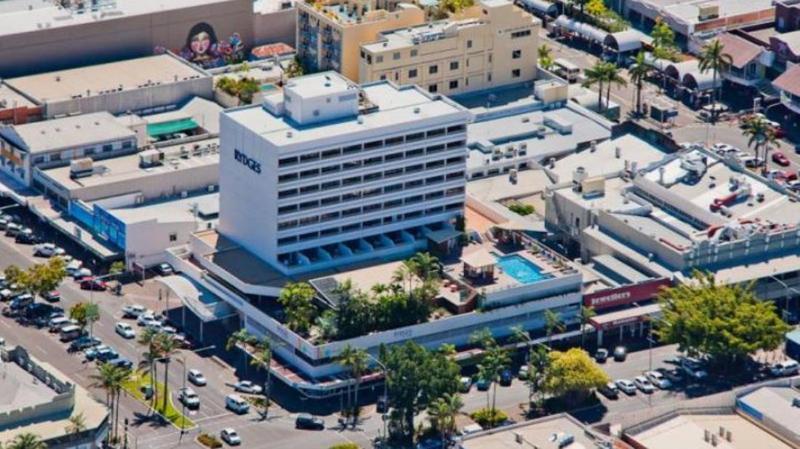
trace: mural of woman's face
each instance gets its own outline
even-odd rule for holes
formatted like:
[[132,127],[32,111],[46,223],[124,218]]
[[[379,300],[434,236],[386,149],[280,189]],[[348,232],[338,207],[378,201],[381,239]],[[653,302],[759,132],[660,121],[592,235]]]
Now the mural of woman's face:
[[201,31],[192,37],[191,44],[191,48],[192,52],[196,55],[205,55],[208,51],[211,45],[211,39],[209,34],[205,31]]

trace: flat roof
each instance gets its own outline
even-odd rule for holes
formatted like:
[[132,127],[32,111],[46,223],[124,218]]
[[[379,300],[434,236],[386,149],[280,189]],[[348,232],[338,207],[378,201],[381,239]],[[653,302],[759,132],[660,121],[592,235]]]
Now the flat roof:
[[[209,222],[216,222],[219,211],[219,193],[215,192],[183,198],[131,206],[111,208],[105,209],[112,215],[127,225],[149,221],[154,221],[162,223],[177,222],[190,222],[195,219],[199,227]],[[197,208],[197,215],[194,214],[194,208]],[[203,217],[213,217],[208,219]]]
[[630,319],[660,314],[661,312],[661,305],[656,303],[643,306],[632,307],[613,312],[600,314],[591,318],[590,322],[596,325],[600,325],[611,324],[620,322],[624,322]]
[[103,111],[94,113],[85,114],[0,128],[0,136],[33,154],[63,149],[79,148],[95,144],[135,138],[135,132],[122,124],[110,113]]
[[646,5],[651,9],[658,11],[663,15],[667,15],[679,19],[685,23],[696,24],[701,22],[699,18],[699,7],[708,4],[713,4],[719,6],[719,18],[728,18],[732,17],[769,9],[774,8],[772,0],[734,1],[682,0],[634,0],[634,4],[639,3]]
[[517,172],[517,182],[512,183],[507,173],[495,176],[473,179],[467,183],[467,193],[480,199],[488,201],[497,201],[509,198],[517,198],[531,195],[542,192],[549,186],[553,184],[545,171],[540,169],[528,169]]
[[0,82],[0,103],[4,103],[4,105],[0,105],[0,110],[5,109],[9,109],[17,107],[31,107],[35,106],[35,103],[25,96],[21,94],[3,82]]
[[314,98],[320,96],[328,95],[334,92],[339,92],[343,93],[352,88],[353,84],[345,77],[334,72],[322,72],[290,79],[285,85],[284,90],[289,91],[301,98]]
[[[789,387],[762,387],[755,391],[742,397],[738,398],[737,402],[742,403],[769,420],[782,426],[786,429],[790,430],[794,432],[798,440],[800,440],[800,427],[797,426],[800,421],[800,407],[794,406],[792,401],[800,397],[799,391]],[[748,411],[742,410],[745,414]]]
[[[442,20],[419,25],[408,28],[401,28],[384,32],[379,36],[379,41],[361,46],[363,49],[373,53],[396,50],[417,45],[421,43],[456,37],[462,29],[486,25],[489,22],[484,22],[477,18],[470,18],[462,20]],[[506,0],[502,0],[507,3],[512,4]]]
[[[707,415],[695,414],[683,414],[634,435],[629,436],[647,449],[709,449],[712,445],[704,441],[704,431],[708,430],[712,434],[716,434],[719,439],[716,449],[791,449],[792,447],[746,419],[736,414],[711,414]],[[718,431],[721,426],[730,431],[732,436],[732,441],[728,442],[723,438],[719,438]]]
[[[6,83],[40,103],[70,99],[76,96],[90,97],[107,91],[140,89],[149,83],[158,84],[168,84],[191,78],[210,77],[206,72],[170,54],[156,55],[120,61],[7,79]],[[201,3],[191,0],[172,0],[168,3]],[[2,24],[4,16],[0,15],[0,30],[4,29]],[[150,0],[135,0],[144,3],[155,3]]]
[[3,368],[3,374],[0,378],[0,413],[6,413],[15,410],[50,402],[57,396],[57,392],[44,383],[39,381],[32,375],[13,362],[2,362]]
[[230,110],[223,113],[276,146],[290,145],[319,140],[334,142],[338,140],[351,140],[353,134],[362,134],[389,126],[410,126],[428,123],[431,118],[459,114],[467,114],[466,110],[444,97],[431,95],[415,86],[405,86],[399,87],[387,81],[361,86],[369,101],[377,106],[377,110],[338,120],[316,123],[302,127],[286,116],[275,116],[259,105]]
[[197,6],[236,1],[236,0],[116,0],[100,2],[110,6],[104,6],[97,12],[91,12],[87,7],[86,12],[78,13],[56,6],[55,1],[45,5],[28,9],[24,2],[18,2],[0,15],[0,36],[5,36],[28,32],[38,31],[44,33],[49,29],[73,26],[148,14],[155,14]]
[[140,118],[150,126],[165,123],[191,119],[201,128],[213,135],[219,135],[219,115],[225,109],[215,102],[201,97],[194,97],[178,108],[170,111],[154,114],[144,115]]
[[[557,448],[556,440],[561,436],[570,435],[575,439],[572,444],[561,446],[561,449],[590,449],[596,447],[594,439],[587,436],[586,428],[576,419],[566,414],[559,414],[500,428],[465,436],[460,443],[460,449],[515,449],[536,447],[543,448]],[[518,434],[526,444],[517,443]]]
[[[213,138],[187,144],[164,147],[158,149],[166,154],[167,161],[162,165],[143,168],[140,165],[140,157],[139,153],[94,162],[94,173],[90,176],[75,178],[70,177],[70,166],[51,168],[41,172],[63,188],[70,191],[133,180],[140,180],[146,183],[148,178],[166,175],[182,170],[190,170],[202,167],[219,164],[219,153],[217,149],[211,150],[207,149],[219,142],[218,138]],[[182,146],[191,151],[195,144],[206,150],[198,156],[193,155],[185,159],[178,156]]]
[[800,256],[796,255],[788,255],[781,257],[774,257],[764,261],[755,263],[748,263],[726,268],[718,269],[714,270],[714,277],[717,282],[724,284],[731,284],[747,282],[771,276],[777,276],[782,274],[795,272],[800,266]]
[[[587,149],[578,153],[572,154],[556,162],[552,171],[558,175],[560,182],[571,181],[574,170],[579,167],[584,167],[589,177],[605,175],[617,173],[625,169],[625,161],[636,162],[639,170],[664,158],[668,153],[663,149],[644,140],[633,134],[626,134],[616,138],[599,143],[594,151]],[[619,148],[619,157],[616,157],[616,148]]]

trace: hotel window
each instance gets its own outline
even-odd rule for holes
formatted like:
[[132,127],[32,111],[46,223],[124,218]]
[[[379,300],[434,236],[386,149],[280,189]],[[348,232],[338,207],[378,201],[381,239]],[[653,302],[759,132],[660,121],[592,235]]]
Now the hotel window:
[[449,82],[449,89],[453,90],[454,89],[458,89],[458,80],[454,80]]
[[103,146],[102,151],[105,153],[113,151],[113,147],[111,144],[107,144]]
[[418,53],[417,49],[412,49],[410,52],[410,56],[412,57],[416,57],[418,54]]
[[170,233],[169,236],[169,241],[171,242],[173,242],[177,241],[177,233]]
[[383,56],[381,55],[377,56],[376,57],[376,63],[380,64],[381,63],[383,62]]
[[459,62],[457,61],[453,61],[451,62],[450,63],[450,69],[451,71],[456,70],[458,70],[459,66]]
[[418,74],[418,73],[417,69],[410,69],[408,72],[408,77],[411,78],[416,78]]
[[521,70],[519,69],[513,69],[511,75],[512,73],[512,78],[519,78],[521,75]]
[[430,93],[436,93],[438,90],[438,86],[435,84],[433,84],[429,86],[428,89]]
[[399,52],[394,52],[393,55],[393,60],[399,60],[401,57],[401,53]]
[[520,59],[521,57],[521,50],[513,50],[512,53],[512,59]]
[[531,31],[530,29],[522,31],[514,32],[511,34],[511,38],[514,39],[522,37],[530,36],[531,35]]
[[289,157],[287,158],[283,158],[279,160],[279,167],[283,167],[293,165],[298,163],[298,158],[296,157]]
[[122,147],[123,149],[127,149],[132,147],[132,142],[130,141],[125,141],[124,143],[123,141]]
[[437,74],[438,72],[438,65],[433,65],[429,66],[429,74]]
[[378,156],[379,157],[374,157],[365,159],[364,162],[364,166],[370,166],[380,164],[382,163],[383,159],[382,157]]
[[467,40],[467,49],[472,48],[472,40]]

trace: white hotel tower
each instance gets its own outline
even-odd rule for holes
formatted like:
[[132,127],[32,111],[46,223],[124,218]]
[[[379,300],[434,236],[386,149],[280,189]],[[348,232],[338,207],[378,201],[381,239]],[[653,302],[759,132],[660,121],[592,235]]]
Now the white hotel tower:
[[220,208],[220,232],[288,276],[368,260],[404,257],[427,247],[430,242],[447,245],[457,218],[463,214],[465,191],[466,123],[471,119],[469,111],[446,98],[430,94],[412,86],[399,87],[384,81],[358,87],[334,71],[292,79],[282,92],[267,97],[263,104],[225,111],[221,117]]

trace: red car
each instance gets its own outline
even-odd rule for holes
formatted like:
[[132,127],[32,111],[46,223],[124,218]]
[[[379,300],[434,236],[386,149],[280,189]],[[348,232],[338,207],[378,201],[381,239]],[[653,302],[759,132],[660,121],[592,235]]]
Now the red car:
[[85,278],[80,281],[80,289],[84,290],[103,291],[107,289],[107,285],[105,282],[97,280],[94,278]]
[[791,163],[784,153],[780,152],[774,152],[772,155],[772,161],[777,164],[785,167],[790,165]]

